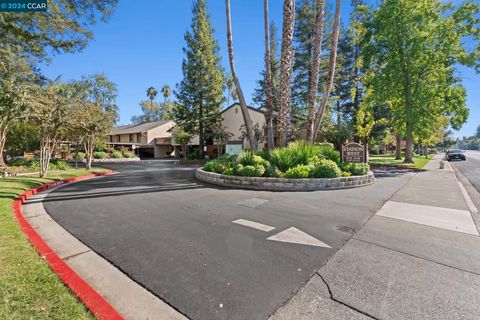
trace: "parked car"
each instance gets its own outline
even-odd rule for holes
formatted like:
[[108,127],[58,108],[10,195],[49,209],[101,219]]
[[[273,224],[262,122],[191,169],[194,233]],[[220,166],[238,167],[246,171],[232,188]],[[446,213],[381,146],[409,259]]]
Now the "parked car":
[[446,159],[447,161],[456,160],[460,160],[465,161],[466,159],[466,157],[463,150],[457,149],[451,149],[446,152]]

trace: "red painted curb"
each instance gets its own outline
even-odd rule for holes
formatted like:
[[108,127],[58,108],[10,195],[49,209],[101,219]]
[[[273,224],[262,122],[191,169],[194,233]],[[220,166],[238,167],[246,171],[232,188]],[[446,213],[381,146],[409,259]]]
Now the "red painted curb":
[[99,176],[103,176],[113,174],[111,170],[96,174],[91,174],[49,183],[40,186],[26,191],[17,197],[12,204],[13,211],[22,230],[25,235],[41,257],[44,258],[49,266],[57,275],[74,293],[83,304],[94,314],[97,319],[104,320],[122,320],[124,319],[104,298],[62,260],[48,245],[22,215],[21,210],[23,204],[28,198],[37,193],[61,184],[88,179]]

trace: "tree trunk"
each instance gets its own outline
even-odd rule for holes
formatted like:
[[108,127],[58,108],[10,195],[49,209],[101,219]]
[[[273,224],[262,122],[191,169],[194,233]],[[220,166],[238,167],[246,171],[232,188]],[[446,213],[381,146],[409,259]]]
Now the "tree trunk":
[[4,148],[5,146],[8,129],[8,123],[4,124],[3,123],[0,127],[0,167],[5,167],[6,165],[4,158]]
[[42,138],[40,145],[40,156],[39,163],[40,161],[39,175],[41,178],[45,178],[47,176],[48,172],[48,168],[50,159],[55,145],[51,138]]
[[264,0],[264,22],[265,44],[265,70],[264,85],[264,89],[266,100],[266,112],[265,114],[267,130],[267,149],[271,151],[274,147],[273,124],[273,103],[274,98],[273,87],[272,72],[271,67],[272,55],[270,45],[269,17],[268,10],[268,0]]
[[401,160],[401,153],[402,137],[400,135],[396,135],[396,151],[395,160]]
[[234,63],[233,41],[232,36],[231,15],[230,4],[230,0],[225,0],[226,8],[227,30],[227,38],[229,57],[230,68],[231,70],[233,82],[234,82],[239,100],[242,113],[247,133],[247,137],[249,142],[250,148],[252,151],[256,151],[258,147],[253,125],[239,80],[236,71]]
[[187,159],[187,145],[182,145],[183,157],[185,159]]
[[413,139],[410,135],[410,138],[407,134],[406,145],[406,153],[404,163],[413,163]]
[[323,39],[324,14],[325,0],[316,0],[316,14],[315,31],[314,44],[313,61],[310,70],[311,77],[309,85],[308,102],[308,116],[307,133],[306,138],[309,142],[313,144],[314,142],[313,136],[315,121],[315,114],[317,99],[318,90],[319,74],[321,58],[321,47]]
[[75,152],[74,161],[74,165],[77,170],[78,166],[78,142],[76,143]]
[[292,43],[294,31],[295,17],[295,0],[284,0],[283,13],[282,43],[281,48],[281,60],[280,65],[281,71],[280,78],[280,112],[277,125],[278,133],[278,144],[281,146],[287,146],[289,140],[291,128],[290,129],[291,89],[291,78],[293,66],[294,50]]
[[95,145],[94,140],[93,138],[86,138],[84,145],[86,155],[86,159],[85,166],[86,170],[91,170],[92,161],[93,157],[93,150]]
[[199,120],[199,157],[200,159],[204,159],[205,158],[204,147],[204,131],[203,112],[203,105],[204,104],[200,103],[199,110],[199,115],[200,113]]
[[424,155],[424,150],[423,145],[421,139],[419,139],[418,150],[419,155],[422,156]]
[[313,136],[313,142],[316,140],[326,107],[328,103],[329,95],[333,86],[335,71],[337,54],[337,50],[339,34],[340,18],[341,0],[336,0],[335,16],[333,25],[330,52],[329,70],[328,71],[327,83],[324,89],[323,97],[319,108],[315,117],[315,120]]

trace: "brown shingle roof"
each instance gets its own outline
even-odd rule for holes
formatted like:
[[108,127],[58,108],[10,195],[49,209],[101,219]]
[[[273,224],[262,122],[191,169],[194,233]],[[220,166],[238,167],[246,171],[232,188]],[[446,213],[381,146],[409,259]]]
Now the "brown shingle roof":
[[163,125],[169,122],[170,121],[159,121],[155,122],[150,122],[137,125],[125,125],[116,127],[108,134],[111,135],[127,134],[142,133],[152,129]]

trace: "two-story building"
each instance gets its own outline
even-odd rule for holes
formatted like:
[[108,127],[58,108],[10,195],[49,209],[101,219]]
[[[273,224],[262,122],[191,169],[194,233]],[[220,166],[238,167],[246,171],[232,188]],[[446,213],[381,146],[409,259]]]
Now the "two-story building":
[[156,122],[152,122],[136,125],[125,125],[116,127],[107,135],[107,143],[117,149],[121,147],[125,147],[133,151],[139,156],[143,158],[158,158],[169,157],[174,150],[174,147],[172,143],[172,136],[169,131],[174,125],[174,121],[160,121]]
[[[135,125],[125,125],[114,128],[112,132],[108,134],[107,143],[117,149],[125,147],[133,151],[142,158],[164,158],[181,154],[181,148],[173,139],[170,130],[176,124],[172,121],[158,121]],[[223,121],[223,125],[232,135],[224,151],[230,154],[236,154],[240,153],[242,149],[247,147],[248,145],[245,135],[244,121],[240,106],[237,102],[222,111],[221,114]],[[264,136],[266,136],[265,110],[247,107],[254,126],[264,132]],[[198,136],[193,138],[190,144],[190,149],[199,145]],[[207,153],[213,156],[217,153],[213,152],[214,145],[207,147]],[[260,141],[263,145],[266,141]]]

